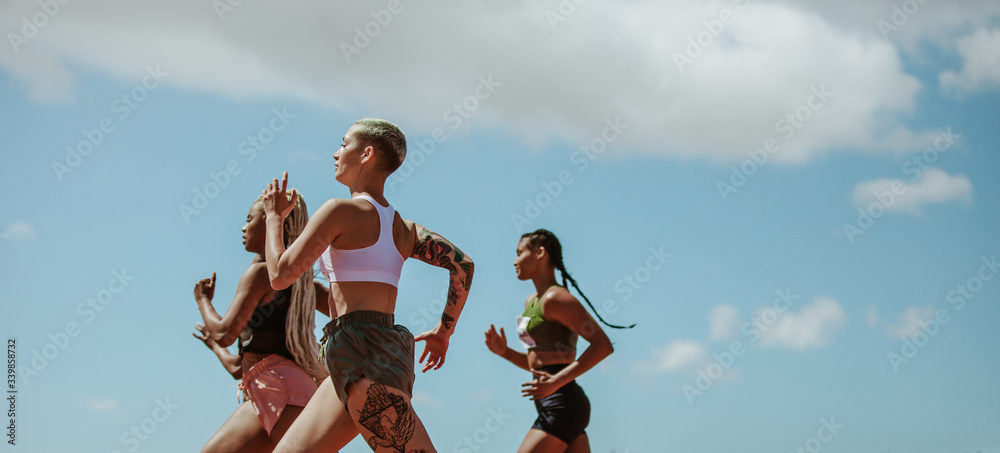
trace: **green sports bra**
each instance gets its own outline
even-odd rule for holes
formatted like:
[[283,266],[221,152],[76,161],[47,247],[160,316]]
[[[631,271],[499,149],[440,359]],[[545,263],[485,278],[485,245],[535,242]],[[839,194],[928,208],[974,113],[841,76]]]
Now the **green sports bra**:
[[546,320],[543,315],[542,305],[539,301],[539,297],[537,294],[528,304],[522,316],[518,318],[518,335],[523,345],[529,349],[539,351],[554,351],[573,352],[573,359],[575,359],[576,344],[578,339],[578,334],[564,325],[557,322]]

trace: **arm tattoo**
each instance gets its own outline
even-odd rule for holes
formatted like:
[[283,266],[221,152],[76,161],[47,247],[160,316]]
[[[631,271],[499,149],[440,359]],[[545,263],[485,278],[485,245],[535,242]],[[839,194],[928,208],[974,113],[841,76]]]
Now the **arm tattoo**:
[[418,239],[411,256],[433,265],[447,269],[453,276],[461,270],[464,275],[464,279],[460,280],[453,279],[449,287],[448,304],[453,305],[457,303],[460,291],[466,291],[470,289],[474,271],[474,267],[461,250],[442,237],[423,227],[418,234]]
[[453,327],[455,320],[455,319],[447,314],[442,314],[441,321],[442,324],[446,330],[451,330]]
[[412,437],[415,429],[415,421],[413,411],[401,396],[388,392],[383,384],[373,382],[368,389],[367,398],[359,416],[359,423],[373,434],[367,442],[374,452],[377,447],[390,448],[398,452],[404,452],[406,445]]

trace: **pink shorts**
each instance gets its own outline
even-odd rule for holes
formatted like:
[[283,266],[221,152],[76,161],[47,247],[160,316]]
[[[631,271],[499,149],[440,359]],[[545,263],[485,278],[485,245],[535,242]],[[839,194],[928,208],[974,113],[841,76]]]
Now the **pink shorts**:
[[304,407],[315,392],[317,386],[311,377],[294,362],[284,357],[275,354],[265,358],[251,367],[249,371],[245,372],[242,381],[237,387],[244,392],[258,416],[261,423],[269,435],[287,405]]

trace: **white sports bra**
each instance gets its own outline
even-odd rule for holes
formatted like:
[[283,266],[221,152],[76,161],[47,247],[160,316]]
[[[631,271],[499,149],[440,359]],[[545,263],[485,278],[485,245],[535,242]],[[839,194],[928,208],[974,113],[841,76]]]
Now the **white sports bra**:
[[320,257],[320,267],[329,282],[376,282],[388,284],[397,287],[405,259],[399,252],[394,242],[392,228],[396,210],[391,206],[383,207],[371,197],[366,195],[359,195],[354,198],[364,199],[374,206],[379,216],[379,237],[375,244],[358,249],[346,250],[339,250],[330,246],[325,254]]

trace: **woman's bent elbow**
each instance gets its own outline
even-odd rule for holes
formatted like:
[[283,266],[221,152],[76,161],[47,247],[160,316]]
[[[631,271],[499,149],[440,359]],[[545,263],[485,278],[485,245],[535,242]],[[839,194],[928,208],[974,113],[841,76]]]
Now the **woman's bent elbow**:
[[614,352],[614,348],[613,344],[609,341],[605,342],[601,345],[601,351],[604,358],[605,358],[609,356]]
[[220,346],[224,348],[231,346],[235,342],[239,335],[230,334],[228,333],[216,338],[216,343]]
[[278,276],[270,279],[270,285],[272,290],[279,291],[284,290],[293,284],[295,280],[287,281],[287,279],[280,277],[282,276]]

